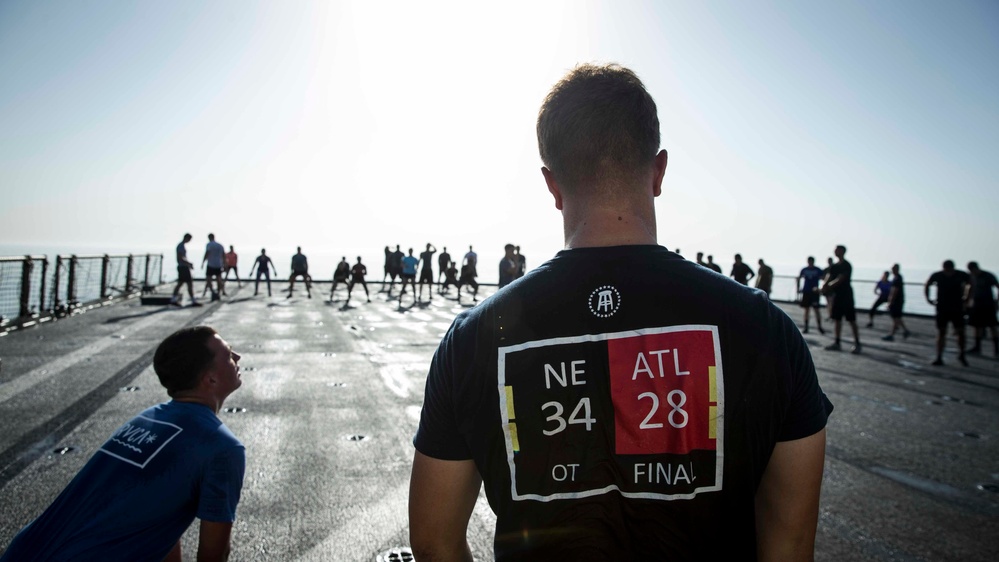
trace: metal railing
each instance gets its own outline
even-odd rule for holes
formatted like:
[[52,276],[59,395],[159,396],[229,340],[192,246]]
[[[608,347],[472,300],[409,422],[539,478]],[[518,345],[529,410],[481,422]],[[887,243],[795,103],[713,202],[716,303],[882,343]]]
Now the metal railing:
[[56,256],[51,262],[45,255],[30,255],[15,257],[0,257],[0,330],[26,325],[41,319],[64,316],[81,308],[104,302],[109,302],[141,292],[148,292],[162,283],[163,254],[125,255],[106,255],[84,255]]

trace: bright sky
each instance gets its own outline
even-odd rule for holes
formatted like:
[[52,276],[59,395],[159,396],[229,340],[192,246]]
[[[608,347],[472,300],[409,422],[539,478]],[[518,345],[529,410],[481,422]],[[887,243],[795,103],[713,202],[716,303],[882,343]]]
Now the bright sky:
[[[697,250],[712,254],[725,266],[738,251],[748,260],[800,266],[810,253],[822,261],[842,242],[855,266],[936,268],[945,257],[999,270],[996,218],[999,194],[999,3],[990,0],[789,2],[692,1],[320,2],[185,1],[153,2],[6,0],[0,4],[0,236],[4,244],[170,252],[185,231],[195,235],[192,253],[199,256],[208,231],[250,256],[266,245],[274,255],[295,247],[364,256],[371,269],[380,270],[383,245],[449,247],[453,255],[473,243],[484,264],[498,262],[504,242],[518,243],[534,266],[562,247],[561,223],[541,176],[534,126],[539,104],[552,84],[578,62],[617,62],[636,70],[657,102],[670,164],[658,204],[659,242],[692,258]],[[481,266],[486,282],[496,274]]]

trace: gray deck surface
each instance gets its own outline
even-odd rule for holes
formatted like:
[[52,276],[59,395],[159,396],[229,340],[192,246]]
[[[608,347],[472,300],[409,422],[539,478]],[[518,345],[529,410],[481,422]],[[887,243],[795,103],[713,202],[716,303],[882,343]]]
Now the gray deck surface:
[[[244,385],[225,404],[246,411],[219,415],[247,447],[247,473],[233,536],[232,560],[376,560],[380,553],[408,544],[407,501],[413,435],[418,421],[427,367],[437,343],[462,305],[437,296],[430,305],[400,308],[372,283],[372,304],[365,303],[359,286],[349,308],[342,309],[343,289],[335,303],[328,303],[329,285],[317,285],[310,300],[299,290],[291,299],[276,291],[274,298],[254,297],[248,286],[205,308],[144,307],[131,300],[0,337],[0,548],[45,508],[114,429],[143,408],[168,399],[150,368],[152,351],[162,338],[184,325],[214,325],[242,356]],[[998,560],[999,552],[999,364],[991,355],[970,357],[970,368],[958,365],[951,340],[943,367],[931,367],[935,327],[930,319],[906,319],[914,336],[891,343],[879,341],[889,321],[879,316],[875,329],[862,329],[863,355],[823,351],[832,338],[812,332],[806,336],[824,389],[836,408],[828,427],[828,447],[816,551],[816,560]],[[494,517],[481,496],[469,530],[469,540],[477,559],[490,560]],[[185,535],[185,558],[193,558],[197,525]],[[791,317],[800,322],[800,308],[783,304]]]

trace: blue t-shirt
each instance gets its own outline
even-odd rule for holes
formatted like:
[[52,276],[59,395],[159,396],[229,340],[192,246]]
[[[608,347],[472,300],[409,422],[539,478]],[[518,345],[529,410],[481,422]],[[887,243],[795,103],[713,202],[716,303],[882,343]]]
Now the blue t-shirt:
[[225,249],[221,244],[215,241],[210,241],[206,246],[206,256],[207,266],[220,269],[224,267],[224,259]]
[[802,288],[802,293],[809,293],[818,287],[823,275],[823,270],[815,266],[810,266],[802,269],[799,275],[804,281]]
[[242,444],[207,406],[171,401],[147,409],[115,431],[47,509],[17,535],[0,561],[44,560],[159,561],[165,557],[196,517],[212,522],[233,522],[240,494],[245,466],[245,451]]
[[418,258],[410,255],[402,258],[402,273],[409,275],[415,275],[416,273],[417,266],[419,262]]

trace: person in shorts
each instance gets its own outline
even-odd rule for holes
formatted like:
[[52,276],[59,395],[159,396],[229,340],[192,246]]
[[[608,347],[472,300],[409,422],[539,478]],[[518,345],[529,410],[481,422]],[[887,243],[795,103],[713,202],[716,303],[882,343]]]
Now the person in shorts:
[[334,302],[334,295],[337,285],[341,283],[348,285],[348,281],[351,271],[351,266],[344,255],[336,267],[333,274],[333,279],[331,287],[330,302]]
[[260,254],[255,260],[254,265],[251,269],[249,276],[252,277],[256,268],[256,278],[255,283],[254,296],[258,296],[260,279],[263,275],[266,279],[268,296],[272,296],[271,287],[270,271],[272,268],[276,277],[278,274],[276,268],[269,256],[266,255],[266,251],[263,247]]
[[307,257],[301,252],[301,247],[297,247],[297,253],[291,257],[291,274],[289,278],[289,286],[287,290],[289,300],[292,296],[296,278],[301,277],[306,287],[308,298],[311,298],[311,278],[308,272],[308,262]]
[[361,256],[357,256],[357,263],[350,269],[351,279],[347,287],[348,291],[348,295],[344,306],[348,305],[350,300],[352,291],[355,285],[359,283],[363,286],[366,296],[367,302],[371,303],[370,296],[366,282],[365,277],[367,271],[366,268],[362,262]]
[[418,300],[422,302],[422,295],[424,284],[428,285],[429,300],[432,300],[433,288],[434,282],[432,268],[433,256],[437,250],[432,244],[427,243],[425,251],[421,252],[419,260],[420,264],[419,295]]
[[908,338],[911,333],[904,324],[903,313],[905,298],[904,280],[900,273],[900,268],[899,264],[893,264],[891,271],[893,276],[888,294],[888,308],[890,317],[892,320],[892,330],[881,340],[888,341],[894,341],[894,335],[900,328],[904,338]]
[[443,295],[444,289],[441,281],[442,277],[446,277],[446,271],[451,263],[451,257],[447,250],[446,245],[442,250],[441,254],[438,255],[438,265],[439,271],[437,283],[439,284],[438,293]]
[[401,273],[400,275],[402,280],[401,289],[398,299],[400,308],[402,304],[402,298],[405,293],[407,283],[412,287],[414,298],[414,304],[418,301],[415,281],[416,279],[417,266],[420,260],[413,255],[413,249],[409,248],[409,254],[401,259]]
[[396,250],[389,255],[389,267],[388,272],[391,280],[388,292],[390,299],[395,281],[398,276],[401,279],[403,267],[402,262],[405,255],[400,249],[400,245],[396,245]]
[[981,343],[984,338],[987,329],[991,331],[995,357],[999,357],[999,335],[997,335],[997,326],[999,322],[997,318],[997,301],[993,288],[999,288],[999,281],[993,273],[980,269],[977,262],[972,261],[967,265],[971,276],[973,304],[970,313],[970,323],[975,329],[975,343],[969,353],[977,354],[981,353]]
[[230,270],[234,273],[235,278],[237,279],[238,287],[241,287],[241,281],[238,272],[238,255],[234,252],[234,248],[231,244],[229,250],[224,256],[224,272],[225,274],[224,281],[228,281]]
[[[965,309],[969,299],[971,278],[965,271],[956,270],[953,260],[945,260],[943,264],[943,269],[932,274],[924,285],[924,294],[927,301],[936,307],[936,324],[938,331],[936,342],[936,358],[932,363],[935,367],[944,365],[942,356],[945,345],[948,324],[952,325],[957,336],[959,353],[958,360],[963,366],[968,366],[965,354],[966,341],[965,336]],[[929,289],[933,286],[937,287],[935,298],[931,298]]]
[[[203,268],[207,263],[206,274],[206,284],[205,291],[212,289],[212,299],[217,300],[220,294],[224,294],[224,286],[222,277],[225,249],[220,243],[216,242],[214,234],[209,233],[205,253],[202,264]],[[211,287],[213,278],[215,282],[215,288]]]
[[186,243],[190,242],[193,238],[191,234],[187,233],[183,236],[182,241],[176,247],[176,254],[178,278],[177,283],[173,292],[173,304],[180,307],[180,291],[182,286],[186,284],[188,292],[191,302],[191,306],[197,307],[202,306],[197,300],[194,295],[193,286],[193,279],[191,274],[194,264],[187,259]]
[[846,247],[842,245],[838,245],[833,252],[838,261],[830,266],[826,278],[826,282],[821,291],[828,299],[831,295],[831,318],[834,322],[834,342],[824,349],[831,351],[839,351],[841,347],[841,339],[842,323],[844,319],[850,324],[854,338],[854,345],[850,352],[854,354],[861,354],[861,344],[859,338],[859,332],[856,322],[856,316],[854,295],[851,283],[852,273],[852,265],[845,259]]
[[819,286],[823,277],[823,271],[815,265],[815,258],[810,255],[807,259],[807,266],[801,270],[796,282],[797,291],[800,295],[799,305],[804,309],[804,328],[803,333],[809,333],[809,316],[810,310],[814,309],[815,317],[818,330],[821,335],[825,333],[822,327],[822,321],[820,311],[820,299]]

